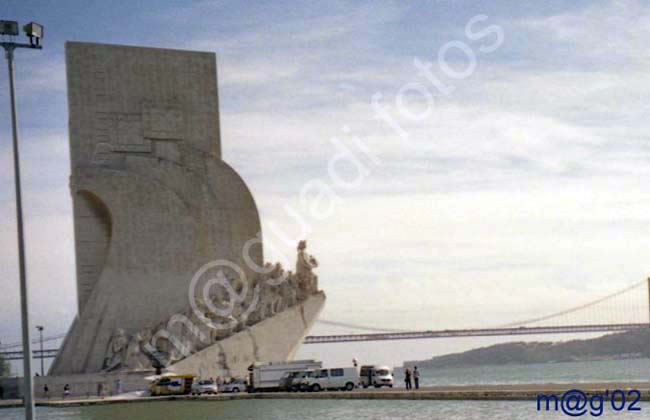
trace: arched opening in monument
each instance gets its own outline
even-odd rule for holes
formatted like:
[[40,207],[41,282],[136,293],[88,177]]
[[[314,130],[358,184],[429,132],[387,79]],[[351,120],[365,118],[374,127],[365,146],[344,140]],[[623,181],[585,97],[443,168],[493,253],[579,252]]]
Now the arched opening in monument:
[[79,313],[81,313],[104,268],[110,245],[112,234],[112,221],[109,209],[98,196],[88,191],[78,191],[74,200],[75,210],[75,233],[77,237],[77,248],[76,252],[77,264],[77,278]]

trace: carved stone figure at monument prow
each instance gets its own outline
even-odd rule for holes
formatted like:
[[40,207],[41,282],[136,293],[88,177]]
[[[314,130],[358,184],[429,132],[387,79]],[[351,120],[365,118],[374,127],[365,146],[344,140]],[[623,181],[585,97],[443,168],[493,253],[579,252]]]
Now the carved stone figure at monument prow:
[[313,272],[314,268],[318,267],[318,262],[314,257],[306,253],[307,243],[305,239],[299,242],[297,249],[298,251],[296,266],[296,271],[302,291],[307,294],[318,291],[318,277]]
[[[249,246],[250,240],[261,237],[261,224],[253,196],[240,176],[222,159],[216,75],[216,59],[213,53],[68,42],[66,48],[71,166],[70,184],[73,203],[77,272],[78,314],[51,368],[50,375],[151,368],[153,358],[164,354],[171,363],[182,361],[218,342],[226,368],[267,357],[280,360],[291,356],[324,305],[324,295],[317,292],[316,276],[297,263],[296,277],[280,283],[281,265],[260,277],[252,267],[263,267],[262,242]],[[229,261],[259,286],[257,297],[250,295],[232,304],[233,314],[213,316],[224,329],[207,331],[189,323],[204,320],[190,306],[188,291],[194,273],[207,263],[217,260]],[[287,344],[276,344],[268,335],[269,328],[286,337]],[[202,305],[224,303],[223,297],[217,293]],[[255,309],[244,307],[257,299]]]

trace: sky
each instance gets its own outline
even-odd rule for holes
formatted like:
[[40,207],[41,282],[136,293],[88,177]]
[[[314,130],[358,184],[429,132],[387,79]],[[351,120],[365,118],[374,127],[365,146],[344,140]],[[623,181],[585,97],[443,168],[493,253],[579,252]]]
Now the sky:
[[[137,1],[96,2],[7,0],[0,3],[0,17],[26,23],[32,19],[45,25],[44,50],[16,52],[16,65],[31,322],[46,326],[46,335],[64,334],[76,312],[75,259],[69,179],[64,41],[70,40],[211,51],[217,54],[223,158],[243,176],[253,193],[262,218],[267,260],[293,258],[297,239],[307,238],[310,252],[318,258],[320,286],[329,296],[322,319],[398,329],[438,329],[494,326],[551,313],[598,298],[649,277],[650,242],[650,144],[648,138],[650,6],[639,1],[516,2],[512,1],[317,2]],[[16,234],[7,75],[4,64],[0,69],[0,301],[0,343],[20,340]],[[386,355],[384,363],[396,363],[458,348],[421,343],[410,354]],[[633,304],[634,310],[618,312],[615,321],[647,321]],[[317,324],[312,333],[347,333],[345,329]],[[318,184],[330,193],[318,200],[304,191]],[[607,322],[602,312],[583,315],[587,322]],[[363,345],[354,351],[369,353],[375,348]],[[323,357],[317,349],[303,353]],[[645,299],[641,292],[629,299]]]

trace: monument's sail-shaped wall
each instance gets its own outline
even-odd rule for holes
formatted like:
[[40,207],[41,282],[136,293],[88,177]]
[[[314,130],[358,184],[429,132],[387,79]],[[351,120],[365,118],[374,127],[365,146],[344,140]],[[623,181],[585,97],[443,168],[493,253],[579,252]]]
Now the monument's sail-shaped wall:
[[[250,267],[263,267],[259,216],[252,195],[239,175],[221,159],[221,154],[215,55],[210,53],[70,42],[66,46],[71,166],[70,186],[73,200],[78,292],[78,315],[51,370],[50,374],[92,373],[114,369],[150,368],[146,346],[152,343],[158,352],[171,353],[170,347],[152,339],[176,314],[188,314],[188,288],[194,273],[211,260],[226,260],[241,268],[250,280],[257,276]],[[271,308],[252,308],[228,333],[207,331],[211,342],[193,346],[189,352],[197,352],[208,348],[210,344],[253,324],[272,318],[275,313],[303,303],[316,293],[316,288],[290,276],[285,286],[261,287],[262,302],[268,303],[269,299],[285,299]],[[309,315],[315,317],[323,302],[321,297]],[[294,331],[293,341],[300,340],[305,331]],[[172,357],[172,362],[187,358],[187,353]],[[292,290],[304,290],[303,296],[291,295]]]

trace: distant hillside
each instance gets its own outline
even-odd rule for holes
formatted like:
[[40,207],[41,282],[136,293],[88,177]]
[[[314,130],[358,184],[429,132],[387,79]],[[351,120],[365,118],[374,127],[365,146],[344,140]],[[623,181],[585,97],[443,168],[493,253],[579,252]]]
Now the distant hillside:
[[453,367],[484,365],[524,364],[577,361],[592,360],[604,360],[650,357],[650,329],[645,329],[608,335],[599,338],[583,340],[575,340],[563,342],[513,342],[489,346],[468,351],[435,357],[429,360],[404,362],[404,366]]

